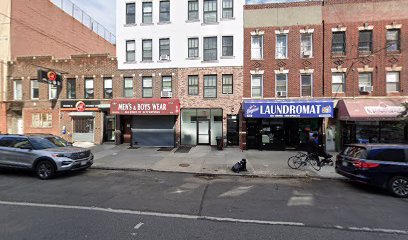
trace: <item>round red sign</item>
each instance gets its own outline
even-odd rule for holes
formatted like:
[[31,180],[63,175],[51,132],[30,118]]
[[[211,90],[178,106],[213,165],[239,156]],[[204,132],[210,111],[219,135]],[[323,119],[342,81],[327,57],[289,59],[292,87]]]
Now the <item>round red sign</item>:
[[86,104],[84,102],[80,101],[76,103],[76,108],[78,112],[84,112],[86,108]]
[[57,79],[57,75],[56,72],[52,71],[49,71],[47,74],[48,80],[53,81],[55,81]]

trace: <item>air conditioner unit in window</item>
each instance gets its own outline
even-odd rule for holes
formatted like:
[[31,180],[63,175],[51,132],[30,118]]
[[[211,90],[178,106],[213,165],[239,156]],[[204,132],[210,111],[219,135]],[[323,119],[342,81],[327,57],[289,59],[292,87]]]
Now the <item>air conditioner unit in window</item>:
[[373,91],[373,87],[371,86],[360,86],[359,88],[360,92],[372,92]]
[[164,98],[171,98],[172,96],[172,92],[170,91],[161,91],[161,97]]
[[310,57],[311,55],[311,51],[304,51],[303,54],[304,57]]
[[287,96],[287,92],[285,91],[277,91],[277,97],[286,97]]
[[159,61],[160,60],[170,60],[170,56],[168,55],[160,55]]

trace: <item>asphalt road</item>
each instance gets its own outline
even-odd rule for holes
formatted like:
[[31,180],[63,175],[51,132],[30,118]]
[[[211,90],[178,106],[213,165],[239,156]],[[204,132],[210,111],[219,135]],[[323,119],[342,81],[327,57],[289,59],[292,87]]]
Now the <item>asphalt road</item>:
[[214,178],[188,174],[93,170],[60,176],[53,180],[41,181],[30,173],[0,170],[0,239],[151,239],[342,239],[408,239],[408,200],[395,198],[382,191],[346,181],[311,179],[272,179],[233,177],[220,177]]

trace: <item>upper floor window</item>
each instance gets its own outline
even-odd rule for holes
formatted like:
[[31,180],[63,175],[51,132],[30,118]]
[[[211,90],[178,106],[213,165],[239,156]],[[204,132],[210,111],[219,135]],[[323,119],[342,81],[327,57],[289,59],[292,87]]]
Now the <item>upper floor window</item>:
[[57,85],[51,84],[49,84],[49,99],[57,99],[58,93],[58,89]]
[[343,73],[333,73],[332,76],[332,93],[344,93],[345,91],[345,74]]
[[160,60],[170,60],[170,39],[168,38],[164,38],[166,39],[160,39],[159,42],[159,54]]
[[188,58],[198,58],[199,56],[199,39],[197,38],[189,38],[188,41]]
[[312,95],[312,75],[310,74],[302,74],[301,77],[301,96],[304,97],[311,97]]
[[399,92],[400,90],[400,72],[387,72],[386,75],[386,91],[389,92]]
[[204,61],[208,61],[217,60],[217,37],[205,37],[204,40]]
[[31,83],[31,99],[39,99],[39,89],[38,80],[32,80]]
[[170,1],[168,0],[161,0],[160,3],[160,10],[159,21],[162,22],[169,22],[170,20]]
[[304,58],[308,58],[312,57],[313,54],[312,49],[313,35],[310,33],[306,33],[308,34],[302,34],[301,37],[301,57]]
[[217,75],[205,75],[204,78],[204,97],[207,98],[216,98],[217,96]]
[[188,95],[198,95],[199,89],[199,77],[196,75],[191,75],[189,76],[188,77]]
[[386,42],[387,51],[391,52],[396,51],[400,51],[400,30],[398,29],[389,29],[391,30],[387,30],[386,36],[387,44]]
[[107,99],[111,99],[113,96],[112,79],[110,78],[105,78],[104,81],[104,98]]
[[93,99],[94,97],[94,80],[92,79],[85,79],[85,98],[88,99]]
[[280,34],[276,35],[276,58],[279,59],[287,58],[287,53],[288,43],[287,39],[288,35],[286,34]]
[[144,39],[146,40],[142,40],[142,61],[152,61],[152,40],[150,39]]
[[134,24],[135,22],[135,3],[127,3],[126,6],[126,24]]
[[153,19],[152,18],[152,2],[143,2],[142,5],[142,23],[152,23]]
[[172,90],[172,77],[170,76],[163,76],[162,79],[162,91],[166,91],[171,92]]
[[358,51],[360,52],[367,53],[371,53],[372,51],[372,31],[370,30],[366,30],[362,31],[359,31],[359,40]]
[[231,74],[225,74],[223,75],[222,76],[222,93],[225,94],[233,94],[233,75]]
[[198,0],[189,0],[188,3],[188,20],[192,21],[193,20],[198,20],[199,18],[199,5]]
[[14,80],[14,100],[22,100],[22,80]]
[[372,73],[368,72],[370,73],[359,73],[359,87],[365,87],[363,86],[370,87],[372,86]]
[[204,11],[203,13],[204,17],[204,23],[216,23],[217,21],[217,0],[204,0],[204,7],[203,5]]
[[252,75],[251,78],[251,98],[261,98],[263,94],[263,89],[262,91],[263,83],[263,76],[261,75]]
[[263,57],[263,35],[257,35],[251,37],[251,58],[254,59],[262,59]]
[[276,96],[279,97],[287,97],[287,74],[277,74],[276,77]]
[[233,56],[233,37],[231,36],[223,36],[222,39],[222,56]]
[[332,35],[332,53],[339,54],[345,54],[346,52],[346,43],[345,41],[346,37],[346,33],[342,31],[340,32],[333,32]]
[[126,41],[126,62],[134,62],[135,60],[135,40],[130,40]]
[[67,79],[67,99],[76,99],[76,79],[70,78],[72,79]]
[[222,0],[222,18],[233,18],[233,0]]
[[123,97],[128,98],[132,98],[133,96],[133,78],[131,77],[125,77],[124,80],[124,86],[123,93]]
[[145,98],[152,98],[153,96],[153,81],[152,77],[143,77],[142,80],[142,97]]

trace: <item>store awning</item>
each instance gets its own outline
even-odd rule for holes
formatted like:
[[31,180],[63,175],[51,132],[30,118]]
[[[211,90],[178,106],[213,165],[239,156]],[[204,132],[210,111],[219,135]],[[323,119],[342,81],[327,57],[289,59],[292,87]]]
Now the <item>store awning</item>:
[[402,105],[402,103],[408,102],[408,99],[347,99],[343,100],[340,100],[337,106],[339,110],[339,119],[347,121],[347,120],[354,121],[369,121],[392,120],[396,120],[405,109]]

